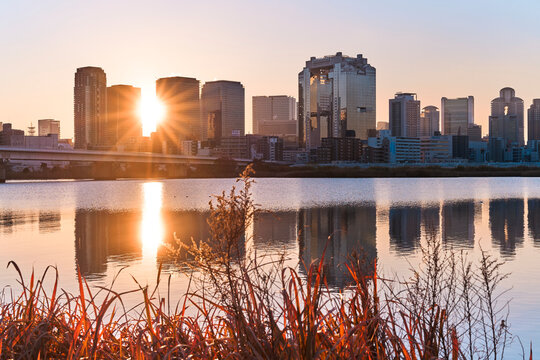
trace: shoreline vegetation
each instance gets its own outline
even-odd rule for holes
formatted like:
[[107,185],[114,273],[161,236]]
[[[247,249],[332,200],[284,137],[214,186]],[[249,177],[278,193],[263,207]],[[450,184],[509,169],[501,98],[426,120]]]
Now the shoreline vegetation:
[[[155,287],[141,286],[135,279],[133,292],[140,295],[141,305],[128,311],[121,299],[127,294],[114,292],[114,280],[109,288],[92,286],[78,273],[79,292],[71,294],[59,288],[57,269],[49,266],[40,277],[33,273],[27,280],[14,262],[7,264],[19,275],[20,293],[5,289],[0,299],[0,359],[148,359],[411,359],[504,359],[507,345],[520,339],[512,335],[508,324],[509,304],[502,298],[508,291],[502,288],[507,276],[500,261],[483,250],[479,260],[470,260],[465,253],[444,249],[434,236],[430,236],[422,250],[422,263],[406,275],[387,278],[378,274],[376,262],[368,263],[360,254],[352,254],[343,269],[349,276],[349,285],[340,292],[330,288],[326,281],[325,256],[311,264],[300,264],[300,272],[285,265],[286,254],[261,257],[251,251],[245,234],[258,212],[250,193],[254,181],[252,167],[248,166],[230,192],[218,195],[209,203],[211,236],[205,241],[178,239],[164,245],[164,251],[181,265],[193,269],[189,288],[177,304],[171,303],[170,294],[160,294],[161,267]],[[532,349],[523,352],[523,358],[532,358]],[[52,277],[54,286],[46,288]]]
[[[252,164],[255,171],[254,177],[309,178],[399,178],[414,177],[418,178],[443,177],[540,177],[540,167],[523,165],[518,165],[506,167],[493,166],[488,164],[475,166],[469,165],[459,165],[454,167],[434,166],[372,166],[349,164],[342,166],[329,164],[321,165],[309,165],[293,166],[256,161]],[[150,171],[142,167],[135,167],[122,170],[118,169],[113,170],[114,173],[106,173],[96,176],[91,167],[85,167],[75,166],[64,169],[43,167],[35,171],[30,170],[15,172],[8,169],[6,180],[42,180],[65,179],[88,179],[99,178],[103,179],[138,178],[235,178],[241,168],[233,160],[221,159],[214,165],[206,165],[194,166],[187,168],[183,176],[169,176],[166,170],[154,169]]]

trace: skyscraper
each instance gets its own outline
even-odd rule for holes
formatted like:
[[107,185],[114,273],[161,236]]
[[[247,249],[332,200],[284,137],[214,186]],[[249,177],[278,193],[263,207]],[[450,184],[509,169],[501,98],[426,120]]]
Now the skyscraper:
[[441,126],[442,134],[447,135],[468,135],[468,125],[474,123],[474,96],[468,96],[468,97],[449,99],[445,97],[441,97]]
[[407,137],[415,137],[419,136],[420,124],[420,102],[416,97],[416,93],[396,93],[395,98],[389,100],[389,127],[392,136]]
[[128,85],[115,85],[107,88],[107,145],[115,146],[120,150],[129,150],[133,151],[137,150],[142,136],[142,124],[138,112],[138,108],[141,96],[141,89]]
[[180,141],[187,140],[201,140],[200,123],[199,84],[199,80],[194,78],[182,77],[169,77],[167,78],[161,78],[156,81],[156,95],[165,107],[165,114],[163,119],[157,126],[157,131],[162,141],[166,143],[167,151],[174,152],[178,148]]
[[283,95],[281,96],[253,96],[252,100],[253,102],[253,133],[265,135],[295,135],[297,130],[295,113],[296,101],[293,97]]
[[203,140],[208,140],[209,136],[209,132],[215,132],[215,139],[234,136],[243,136],[245,133],[245,91],[243,86],[240,82],[219,80],[221,81],[207,82],[203,85],[201,95],[201,123]]
[[38,135],[41,136],[46,136],[50,134],[54,134],[58,135],[58,138],[60,138],[60,121],[52,119],[42,119],[38,120]]
[[533,102],[528,110],[528,140],[540,140],[540,99],[533,99]]
[[428,106],[423,108],[420,114],[420,127],[418,136],[433,136],[435,132],[440,131],[439,124],[439,115],[440,117],[439,109],[435,106]]
[[489,118],[489,137],[494,138],[503,138],[506,144],[515,144],[519,146],[524,146],[524,103],[522,99],[515,97],[515,91],[511,88],[507,87],[500,90],[500,97],[493,99],[491,103],[491,115]]
[[74,125],[75,149],[83,149],[96,148],[105,144],[106,138],[106,75],[102,68],[96,67],[83,67],[77,69],[75,74],[74,97]]
[[344,56],[339,51],[336,55],[319,58],[312,57],[298,76],[299,91],[298,106],[298,127],[299,145],[304,148],[309,149],[320,147],[320,138],[331,137],[344,137],[354,131],[355,137],[367,139],[368,129],[376,129],[376,71],[360,53],[356,58]]

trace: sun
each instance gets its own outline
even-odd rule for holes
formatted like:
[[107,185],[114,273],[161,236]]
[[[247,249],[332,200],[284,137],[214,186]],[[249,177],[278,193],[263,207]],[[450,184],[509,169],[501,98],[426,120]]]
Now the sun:
[[151,132],[155,131],[157,126],[159,122],[161,122],[165,114],[165,107],[156,96],[155,92],[147,91],[143,91],[139,105],[139,114],[143,127],[143,135],[149,136]]

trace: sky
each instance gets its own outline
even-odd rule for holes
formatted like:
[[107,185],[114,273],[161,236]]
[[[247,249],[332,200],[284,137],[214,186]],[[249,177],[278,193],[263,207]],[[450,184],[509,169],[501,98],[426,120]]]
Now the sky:
[[76,68],[84,66],[100,66],[106,71],[108,85],[127,84],[143,87],[143,95],[152,93],[157,78],[169,76],[194,77],[202,81],[233,80],[242,82],[246,90],[246,132],[251,130],[251,97],[259,95],[297,95],[297,76],[311,56],[321,57],[341,51],[345,55],[363,54],[377,70],[377,121],[388,121],[388,100],[398,91],[417,93],[422,107],[430,105],[440,106],[440,99],[473,95],[475,99],[475,123],[482,125],[483,134],[487,133],[490,102],[506,86],[513,87],[528,109],[533,98],[540,98],[540,29],[537,18],[540,8],[539,1],[460,0],[448,1],[429,0],[283,1],[236,1],[94,0],[90,1],[66,0],[0,0],[0,122],[12,122],[15,128],[25,128],[43,118],[60,119],[62,137],[73,137],[73,85]]

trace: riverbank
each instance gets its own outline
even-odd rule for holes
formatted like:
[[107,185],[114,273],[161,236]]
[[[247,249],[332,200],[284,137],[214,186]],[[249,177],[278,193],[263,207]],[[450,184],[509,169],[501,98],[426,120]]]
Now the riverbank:
[[[491,165],[467,166],[459,165],[454,167],[440,166],[384,166],[378,165],[370,166],[366,164],[357,165],[353,164],[337,165],[286,165],[258,162],[254,162],[255,177],[294,178],[421,178],[462,177],[540,177],[540,167],[521,165],[504,167]],[[48,170],[29,172],[16,172],[8,171],[6,180],[45,180],[68,179],[93,179],[90,171],[62,169],[55,169],[54,171]],[[177,178],[228,178],[235,177],[243,170],[233,162],[228,162],[209,166],[190,167],[186,172],[186,176]],[[133,172],[112,174],[111,179],[128,178],[146,178],[150,179],[171,178],[164,172],[145,173]]]

